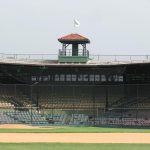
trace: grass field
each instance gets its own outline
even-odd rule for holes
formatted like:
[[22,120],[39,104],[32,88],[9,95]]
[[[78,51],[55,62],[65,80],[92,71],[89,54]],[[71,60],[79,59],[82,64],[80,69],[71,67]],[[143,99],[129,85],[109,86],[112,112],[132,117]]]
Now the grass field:
[[0,133],[150,133],[150,129],[141,129],[125,128],[110,128],[94,127],[58,127],[54,128],[47,128],[41,129],[43,128],[37,129],[6,129],[0,128]]
[[52,143],[12,143],[10,144],[0,143],[0,149],[3,150],[148,150],[150,149],[150,145],[148,144],[70,144]]
[[[0,150],[150,150],[150,144],[87,144],[75,143],[77,144],[69,143],[0,143]],[[47,128],[42,128],[36,129],[38,128],[32,129],[8,129],[0,128],[0,133],[150,133],[150,129],[143,129],[123,128],[113,128],[95,127],[51,127]]]

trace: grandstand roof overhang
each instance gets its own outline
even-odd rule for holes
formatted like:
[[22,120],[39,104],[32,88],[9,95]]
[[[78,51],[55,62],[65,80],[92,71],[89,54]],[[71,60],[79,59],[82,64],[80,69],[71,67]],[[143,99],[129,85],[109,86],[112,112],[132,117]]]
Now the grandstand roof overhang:
[[71,66],[69,67],[73,66],[71,67],[76,66],[81,66],[85,67],[92,66],[90,67],[95,66],[102,66],[100,67],[107,66],[122,66],[133,65],[137,65],[150,64],[150,62],[138,62],[132,63],[134,62],[130,63],[132,62],[122,62],[118,63],[112,62],[92,62],[92,61],[85,64],[79,63],[59,63],[56,61],[48,61],[50,62],[44,61],[37,61],[35,60],[31,61],[31,60],[29,61],[25,60],[27,61],[18,60],[12,61],[7,60],[3,61],[0,61],[0,66],[2,63],[2,65],[6,64],[4,65],[21,65],[36,66],[61,66],[59,67],[64,66],[69,66],[67,67]]

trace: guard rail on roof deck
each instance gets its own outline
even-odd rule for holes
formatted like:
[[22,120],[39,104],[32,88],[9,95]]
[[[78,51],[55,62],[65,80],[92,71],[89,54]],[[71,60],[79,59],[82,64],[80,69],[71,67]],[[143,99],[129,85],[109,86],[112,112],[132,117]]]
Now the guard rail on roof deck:
[[[59,49],[59,56],[72,56],[72,49],[68,49],[64,50],[63,49]],[[77,56],[85,56],[89,57],[89,51],[87,50],[79,49],[78,52]]]
[[[150,55],[90,55],[89,58],[90,58],[89,65],[90,63],[93,64],[99,63],[102,64],[109,64],[114,63],[114,64],[131,63],[139,63],[150,62]],[[50,61],[54,61],[58,60],[58,54],[5,54],[1,53],[0,56],[0,62],[8,62],[13,63],[17,62],[17,63],[21,62],[26,63],[40,63],[49,64],[53,63]]]
[[58,56],[57,54],[6,54],[0,53],[0,59],[17,59],[32,60],[56,60]]
[[91,62],[92,63],[100,63],[113,64],[111,63],[115,64],[119,64],[130,63],[139,63],[150,62],[150,55],[92,55],[90,56]]

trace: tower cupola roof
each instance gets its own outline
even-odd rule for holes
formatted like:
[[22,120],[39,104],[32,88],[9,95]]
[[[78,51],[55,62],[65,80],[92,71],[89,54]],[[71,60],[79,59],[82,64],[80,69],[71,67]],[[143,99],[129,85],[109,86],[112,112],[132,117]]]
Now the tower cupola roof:
[[67,44],[71,44],[76,43],[81,44],[90,43],[90,40],[87,38],[79,34],[71,34],[64,36],[58,39],[59,42]]

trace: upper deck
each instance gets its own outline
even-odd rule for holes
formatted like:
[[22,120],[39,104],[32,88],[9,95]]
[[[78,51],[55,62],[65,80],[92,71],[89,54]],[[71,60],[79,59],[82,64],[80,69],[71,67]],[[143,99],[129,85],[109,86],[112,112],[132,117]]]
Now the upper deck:
[[150,63],[150,55],[90,55],[88,60],[87,63],[59,63],[58,60],[58,55],[56,54],[2,54],[1,52],[0,57],[0,63],[3,64],[14,64],[31,65],[40,65],[44,66],[61,65],[85,65],[83,66],[90,65],[116,65],[131,64],[135,64]]

